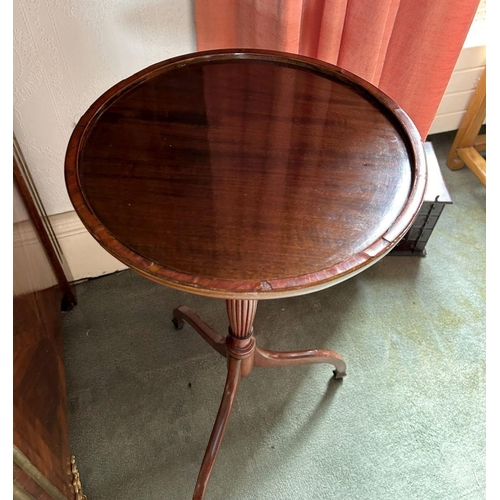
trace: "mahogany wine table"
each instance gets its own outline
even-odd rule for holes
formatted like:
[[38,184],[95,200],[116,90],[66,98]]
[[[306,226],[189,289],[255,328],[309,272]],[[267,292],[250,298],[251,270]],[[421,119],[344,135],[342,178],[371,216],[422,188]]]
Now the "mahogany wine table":
[[390,251],[409,229],[422,203],[426,179],[425,159],[421,139],[411,120],[389,97],[363,80],[339,68],[313,59],[279,52],[235,49],[191,54],[158,63],[115,85],[98,99],[81,118],[68,144],[65,167],[66,183],[74,207],[88,230],[106,250],[137,272],[154,281],[179,290],[226,300],[230,327],[227,337],[213,330],[191,310],[183,305],[172,312],[177,329],[188,323],[227,361],[228,371],[222,401],[202,464],[193,498],[203,499],[241,378],[249,375],[254,367],[273,367],[330,362],[336,379],[345,376],[345,362],[337,352],[321,349],[291,352],[275,352],[256,345],[252,326],[258,301],[310,293],[337,284],[372,265]]

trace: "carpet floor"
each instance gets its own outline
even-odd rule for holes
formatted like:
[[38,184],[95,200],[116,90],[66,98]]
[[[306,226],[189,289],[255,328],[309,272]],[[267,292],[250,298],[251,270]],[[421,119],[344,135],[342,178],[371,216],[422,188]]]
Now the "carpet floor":
[[[262,347],[279,350],[330,348],[342,353],[347,363],[347,377],[342,381],[331,380],[331,366],[323,365],[254,370],[241,384],[229,425],[208,487],[207,500],[334,500],[473,500],[485,498],[485,189],[467,168],[451,173],[444,164],[454,133],[431,136],[453,204],[446,207],[428,243],[426,258],[388,256],[358,276],[328,289],[300,297],[259,302],[254,328]],[[221,334],[228,331],[224,301],[196,296],[165,288],[128,270],[77,285],[78,306],[64,315],[65,351],[71,446],[79,467],[84,491],[90,500],[162,500],[190,499],[218,407],[226,376],[225,362],[188,326],[177,332],[171,323],[171,310],[182,303],[192,308]]]

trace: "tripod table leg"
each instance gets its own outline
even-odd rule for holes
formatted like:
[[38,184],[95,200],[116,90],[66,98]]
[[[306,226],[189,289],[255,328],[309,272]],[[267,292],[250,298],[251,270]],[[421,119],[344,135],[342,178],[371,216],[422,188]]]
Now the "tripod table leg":
[[228,356],[228,372],[222,400],[202,463],[194,493],[193,500],[203,500],[214,463],[224,435],[237,391],[241,377],[241,361]]
[[225,338],[214,330],[189,308],[185,306],[181,306],[173,310],[173,322],[177,330],[179,330],[184,327],[184,322],[186,322],[192,326],[200,335],[204,340],[223,356],[226,357],[227,351]]
[[346,373],[346,365],[342,356],[334,351],[325,349],[318,349],[299,351],[279,352],[265,349],[257,345],[255,349],[254,366],[259,367],[269,367],[292,366],[307,364],[324,363],[335,365],[334,376],[337,379],[343,378]]

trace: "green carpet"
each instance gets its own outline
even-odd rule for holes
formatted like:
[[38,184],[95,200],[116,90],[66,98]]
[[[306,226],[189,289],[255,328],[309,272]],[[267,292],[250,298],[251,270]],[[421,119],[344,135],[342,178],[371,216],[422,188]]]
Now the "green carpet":
[[[427,258],[389,256],[356,277],[324,291],[295,298],[259,302],[255,326],[260,345],[272,349],[331,348],[341,353],[347,361],[347,377],[341,382],[332,380],[330,365],[255,370],[241,384],[229,425],[210,481],[206,499],[271,500],[309,499],[386,500],[473,500],[485,498],[485,190],[469,170],[451,172],[443,164],[454,134],[446,133],[432,138],[454,204],[446,207],[427,245]],[[220,333],[228,331],[224,301],[190,295],[162,287],[130,271],[126,271],[77,285],[79,305],[65,315],[65,346],[71,446],[78,462],[84,490],[90,500],[162,500],[190,499],[221,397],[226,371],[225,362],[188,326],[178,333],[172,326],[170,312],[176,305],[189,305]]]

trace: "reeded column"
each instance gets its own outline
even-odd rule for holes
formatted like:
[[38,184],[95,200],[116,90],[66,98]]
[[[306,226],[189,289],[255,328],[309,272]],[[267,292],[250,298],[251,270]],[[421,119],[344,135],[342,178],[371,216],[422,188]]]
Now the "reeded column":
[[226,339],[226,343],[228,352],[228,356],[242,361],[241,376],[246,376],[251,372],[254,363],[255,343],[255,339],[253,335],[253,322],[255,317],[258,300],[248,299],[250,300],[226,300],[226,305],[229,321],[229,334]]
[[249,337],[253,331],[253,322],[255,317],[258,300],[227,300],[226,304],[230,325],[230,334],[235,337],[242,339]]

